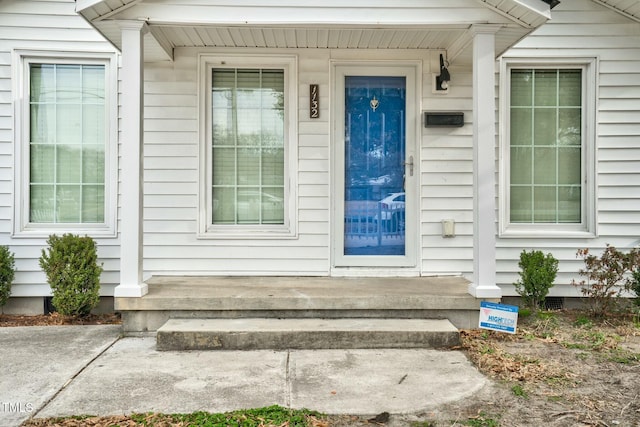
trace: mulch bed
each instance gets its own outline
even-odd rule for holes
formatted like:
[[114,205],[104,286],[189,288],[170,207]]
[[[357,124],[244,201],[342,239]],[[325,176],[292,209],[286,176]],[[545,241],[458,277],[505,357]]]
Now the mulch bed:
[[50,313],[52,314],[34,315],[14,315],[0,314],[0,327],[36,326],[50,326],[73,325],[98,325],[121,324],[121,316],[117,313],[112,313],[95,315],[93,314],[85,316],[64,316],[58,313]]

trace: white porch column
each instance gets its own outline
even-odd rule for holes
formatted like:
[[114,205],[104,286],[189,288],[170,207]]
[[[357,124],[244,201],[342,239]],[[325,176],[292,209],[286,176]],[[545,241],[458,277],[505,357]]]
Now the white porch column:
[[148,29],[146,23],[138,21],[126,21],[120,23],[122,34],[122,63],[120,75],[122,87],[121,102],[121,120],[120,161],[121,174],[120,179],[121,208],[120,229],[121,252],[120,269],[120,284],[115,288],[114,297],[141,297],[149,291],[143,280],[143,117],[143,37]]
[[477,25],[472,28],[473,36],[473,155],[474,177],[474,279],[468,291],[477,298],[501,298],[501,290],[496,283],[496,235],[495,194],[496,152],[495,143],[496,139],[495,78],[495,33],[498,27]]

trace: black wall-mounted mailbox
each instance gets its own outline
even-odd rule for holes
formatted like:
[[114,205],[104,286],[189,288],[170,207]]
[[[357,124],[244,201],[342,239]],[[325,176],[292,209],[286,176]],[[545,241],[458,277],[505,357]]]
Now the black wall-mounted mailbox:
[[464,124],[464,112],[424,112],[424,127],[462,127]]

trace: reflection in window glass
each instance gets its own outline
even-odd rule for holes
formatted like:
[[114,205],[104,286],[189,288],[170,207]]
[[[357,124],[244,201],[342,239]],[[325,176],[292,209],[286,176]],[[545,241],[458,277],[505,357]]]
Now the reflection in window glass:
[[106,142],[105,65],[61,64],[43,64],[31,63],[29,68],[30,132],[29,151],[30,161],[29,222],[42,224],[73,223],[78,224],[103,223],[105,219],[105,146]]
[[284,71],[271,69],[225,69],[212,70],[212,184],[212,224],[284,224]]
[[512,69],[510,76],[510,217],[511,223],[580,223],[582,219],[582,114],[582,69]]

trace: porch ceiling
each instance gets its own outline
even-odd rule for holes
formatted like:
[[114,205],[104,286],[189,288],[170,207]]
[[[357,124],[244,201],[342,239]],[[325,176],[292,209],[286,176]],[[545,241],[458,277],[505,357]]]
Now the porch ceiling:
[[255,0],[192,0],[188,1],[166,0],[78,0],[76,10],[120,50],[121,34],[119,21],[142,20],[148,24],[149,32],[145,37],[145,60],[151,61],[172,59],[174,48],[183,47],[313,48],[330,49],[428,49],[446,51],[449,62],[470,62],[470,47],[475,25],[494,25],[496,31],[496,53],[500,54],[550,18],[550,6],[542,0],[449,0],[445,8],[440,0],[352,0],[347,6],[343,0],[325,0],[321,2],[310,0],[259,1]]

